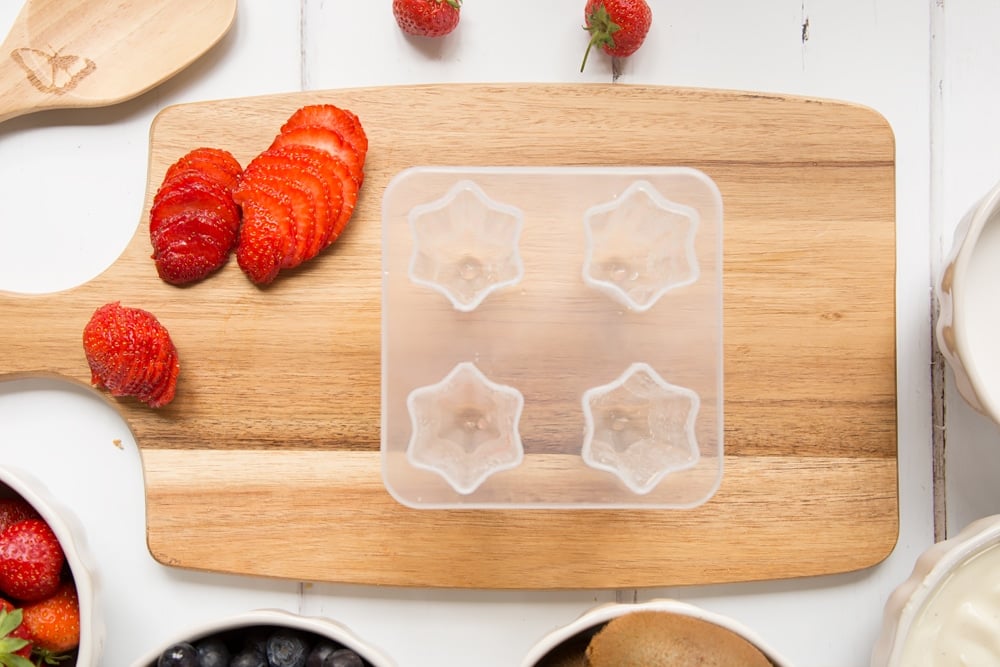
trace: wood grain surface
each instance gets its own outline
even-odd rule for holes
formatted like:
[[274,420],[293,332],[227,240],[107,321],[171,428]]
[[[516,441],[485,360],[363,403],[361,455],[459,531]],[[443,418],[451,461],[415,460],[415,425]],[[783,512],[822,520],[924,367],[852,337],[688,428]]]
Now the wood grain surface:
[[237,0],[127,0],[111,3],[101,0],[26,0],[0,48],[0,121],[42,109],[104,106],[134,97],[172,76],[206,52],[230,29],[236,14]]
[[[149,549],[160,562],[180,567],[318,581],[395,585],[493,588],[642,587],[793,577],[855,570],[875,564],[889,554],[898,535],[895,345],[895,162],[893,133],[883,118],[870,109],[840,102],[738,92],[617,85],[449,85],[320,91],[182,105],[164,109],[153,122],[146,201],[134,239],[111,268],[85,285],[47,296],[0,293],[0,378],[53,373],[86,384],[90,377],[80,342],[83,326],[96,307],[113,299],[152,311],[167,325],[180,351],[182,368],[176,400],[165,409],[151,410],[130,400],[115,401],[143,453]],[[379,456],[380,364],[380,198],[388,181],[405,167],[433,165],[680,165],[701,169],[719,185],[725,208],[724,278],[725,467],[721,488],[709,502],[692,510],[413,510],[396,503],[381,485]],[[365,185],[353,221],[344,236],[321,256],[263,289],[251,285],[232,260],[218,275],[192,287],[178,288],[159,282],[149,256],[147,207],[167,166],[190,148],[206,143],[230,149],[244,164],[268,145],[283,120],[302,104],[328,101],[350,108],[362,118],[370,139]]]

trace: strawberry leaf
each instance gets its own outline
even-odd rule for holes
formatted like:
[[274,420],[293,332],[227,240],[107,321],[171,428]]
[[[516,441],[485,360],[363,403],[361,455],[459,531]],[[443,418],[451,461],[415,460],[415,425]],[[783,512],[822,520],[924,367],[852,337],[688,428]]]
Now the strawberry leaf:
[[57,665],[73,656],[72,653],[56,653],[43,649],[39,649],[36,647],[33,654],[39,661],[36,665],[32,665],[32,667],[40,667],[42,664],[47,665]]
[[4,667],[36,667],[31,661],[26,658],[10,653],[4,653],[0,652],[0,664]]
[[31,661],[26,658],[15,653],[29,645],[29,641],[23,638],[10,636],[11,633],[21,625],[23,614],[21,609],[15,609],[10,612],[4,609],[0,609],[0,667],[36,667]]
[[5,638],[22,623],[23,613],[21,609],[15,609],[10,612],[0,608],[0,638]]

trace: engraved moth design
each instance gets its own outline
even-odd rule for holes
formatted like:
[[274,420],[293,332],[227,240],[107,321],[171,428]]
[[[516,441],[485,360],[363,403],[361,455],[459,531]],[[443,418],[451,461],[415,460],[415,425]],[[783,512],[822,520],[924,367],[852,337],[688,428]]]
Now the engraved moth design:
[[23,69],[30,83],[41,92],[61,95],[75,88],[81,80],[96,70],[96,64],[88,58],[74,55],[62,55],[60,51],[54,50],[50,52],[27,47],[14,49],[9,56]]

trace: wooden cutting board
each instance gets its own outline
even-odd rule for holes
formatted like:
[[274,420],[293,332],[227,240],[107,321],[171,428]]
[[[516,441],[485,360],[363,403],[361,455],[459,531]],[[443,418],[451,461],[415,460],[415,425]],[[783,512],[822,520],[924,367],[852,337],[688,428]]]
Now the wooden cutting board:
[[[156,412],[129,400],[115,401],[143,453],[149,550],[164,565],[317,581],[392,585],[496,588],[639,587],[770,579],[849,571],[876,564],[892,551],[898,532],[894,286],[895,282],[894,136],[885,120],[870,109],[833,101],[736,92],[635,86],[530,84],[526,85],[435,85],[310,92],[182,105],[163,109],[152,125],[146,201],[134,239],[108,271],[78,288],[51,295],[0,294],[0,378],[53,373],[87,384],[90,376],[79,340],[92,310],[111,300],[148,309],[167,325],[181,353],[182,373],[174,403]],[[434,165],[672,165],[699,168],[718,184],[724,203],[724,295],[725,461],[722,486],[708,503],[691,510],[420,510],[403,507],[388,495],[380,478],[380,199],[389,180],[407,166]],[[159,282],[149,256],[147,207],[167,166],[190,148],[207,143],[231,150],[244,164],[269,144],[283,120],[302,104],[332,101],[359,114],[371,140],[363,195],[349,230],[326,254],[263,289],[250,285],[233,261],[209,280],[182,290]]]

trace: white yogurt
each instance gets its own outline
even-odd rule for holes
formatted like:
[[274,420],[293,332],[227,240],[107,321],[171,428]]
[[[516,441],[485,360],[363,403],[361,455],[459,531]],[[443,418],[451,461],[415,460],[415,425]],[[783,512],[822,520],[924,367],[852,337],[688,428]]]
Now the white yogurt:
[[948,578],[942,581],[917,615],[906,636],[900,664],[909,667],[955,667],[972,666],[981,667],[1000,666],[1000,545],[993,545],[957,567]]

